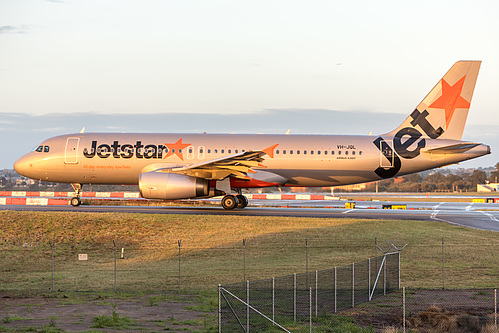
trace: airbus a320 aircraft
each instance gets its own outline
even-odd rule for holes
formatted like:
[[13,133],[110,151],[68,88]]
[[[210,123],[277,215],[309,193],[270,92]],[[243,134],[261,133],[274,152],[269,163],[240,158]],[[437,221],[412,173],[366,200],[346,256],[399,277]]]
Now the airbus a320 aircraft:
[[395,177],[455,163],[489,154],[491,147],[478,143],[461,141],[481,61],[458,61],[452,67],[401,125],[391,132],[376,136],[340,135],[263,135],[205,134],[131,134],[109,133],[95,134],[81,133],[58,136],[45,140],[33,151],[23,156],[15,162],[14,168],[18,173],[27,177],[44,181],[72,183],[76,196],[71,199],[71,205],[80,206],[81,189],[84,184],[138,184],[142,198],[171,200],[193,198],[205,198],[223,195],[222,205],[225,209],[244,208],[249,204],[247,198],[241,194],[241,189],[280,186],[292,186],[321,187],[360,183]]

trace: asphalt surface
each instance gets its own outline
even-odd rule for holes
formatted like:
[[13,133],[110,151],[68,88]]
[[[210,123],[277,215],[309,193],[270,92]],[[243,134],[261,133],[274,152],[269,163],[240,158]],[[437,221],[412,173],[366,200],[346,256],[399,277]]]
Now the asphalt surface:
[[[210,215],[269,216],[328,218],[356,218],[379,219],[419,220],[445,222],[455,225],[491,231],[499,231],[499,204],[444,202],[407,202],[407,210],[393,210],[381,209],[383,204],[389,204],[400,205],[400,202],[371,201],[357,201],[355,209],[339,208],[345,206],[345,201],[288,201],[250,200],[250,207],[240,210],[227,211],[220,207],[173,207],[133,206],[89,206],[83,205],[79,207],[65,206],[18,206],[12,205],[0,206],[0,210],[31,211],[61,211],[70,212],[131,213],[162,214],[187,214]],[[262,207],[272,205],[277,207]]]

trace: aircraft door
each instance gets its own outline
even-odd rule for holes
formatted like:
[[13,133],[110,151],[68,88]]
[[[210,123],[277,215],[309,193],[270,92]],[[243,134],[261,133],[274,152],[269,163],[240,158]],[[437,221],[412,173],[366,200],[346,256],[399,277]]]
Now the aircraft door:
[[393,167],[394,163],[395,154],[394,153],[391,145],[386,140],[381,140],[380,143],[380,167],[385,168],[389,168]]
[[76,138],[72,137],[74,138],[68,138],[66,143],[65,154],[65,163],[68,164],[77,164],[78,162],[77,154],[80,138]]

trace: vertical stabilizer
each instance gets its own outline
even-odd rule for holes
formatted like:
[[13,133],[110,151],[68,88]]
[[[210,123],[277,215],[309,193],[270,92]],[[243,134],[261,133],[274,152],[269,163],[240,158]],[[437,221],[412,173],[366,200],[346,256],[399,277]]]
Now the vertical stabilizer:
[[398,132],[403,129],[407,132],[416,130],[421,133],[423,137],[461,140],[463,133],[474,90],[481,62],[482,61],[458,61],[451,68],[403,123],[399,127],[389,134],[393,134]]

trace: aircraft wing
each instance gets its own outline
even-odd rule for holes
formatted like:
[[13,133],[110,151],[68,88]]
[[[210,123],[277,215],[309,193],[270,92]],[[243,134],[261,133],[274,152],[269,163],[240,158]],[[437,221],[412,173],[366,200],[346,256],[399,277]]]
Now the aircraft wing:
[[421,151],[425,153],[437,154],[441,155],[445,154],[449,154],[462,153],[480,145],[479,143],[459,143],[461,144],[457,144],[446,146],[434,148],[422,149]]
[[226,156],[208,161],[180,167],[159,169],[157,172],[164,172],[181,174],[211,180],[222,180],[229,176],[241,179],[248,179],[247,173],[255,173],[257,172],[251,169],[255,167],[264,168],[266,166],[260,163],[264,161],[264,155],[268,155],[269,157],[273,157],[273,152],[277,144],[259,151],[248,151]]

